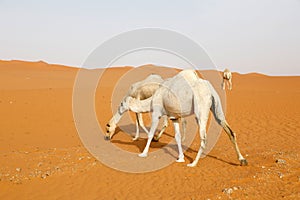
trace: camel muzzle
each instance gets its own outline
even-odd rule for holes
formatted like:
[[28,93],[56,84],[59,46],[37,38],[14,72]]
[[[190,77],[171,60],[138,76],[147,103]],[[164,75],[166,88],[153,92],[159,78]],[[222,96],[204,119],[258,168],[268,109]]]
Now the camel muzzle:
[[104,136],[104,140],[109,141],[110,140],[110,136]]

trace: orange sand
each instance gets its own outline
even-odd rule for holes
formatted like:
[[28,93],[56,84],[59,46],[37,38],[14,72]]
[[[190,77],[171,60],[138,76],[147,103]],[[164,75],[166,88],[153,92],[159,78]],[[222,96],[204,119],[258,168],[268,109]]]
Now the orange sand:
[[[218,142],[208,156],[200,160],[197,167],[189,168],[185,165],[195,158],[199,143],[198,136],[186,153],[186,163],[174,163],[162,170],[143,174],[133,174],[117,171],[105,166],[90,155],[81,143],[77,134],[72,115],[72,92],[74,82],[78,69],[67,67],[47,64],[43,62],[0,61],[0,110],[1,114],[0,139],[0,199],[278,199],[282,198],[295,199],[300,199],[300,141],[299,137],[300,129],[299,123],[300,119],[300,77],[272,77],[259,74],[233,74],[233,91],[227,91],[227,119],[237,134],[240,148],[243,154],[247,156],[249,166],[245,167],[238,166],[238,161],[231,143],[224,132]],[[100,84],[101,92],[96,94],[96,101],[102,106],[96,105],[97,113],[102,129],[111,116],[110,99],[115,83],[129,68],[115,68],[107,71]],[[132,142],[129,136],[120,130],[113,140],[121,140],[125,143],[115,144],[120,147],[138,153],[145,143],[143,138],[136,142]],[[161,140],[169,140],[174,131],[171,126],[166,130],[167,134]],[[227,188],[233,189],[231,194],[222,191]],[[160,148],[160,143],[153,143],[152,147]],[[285,163],[276,163],[276,159],[283,159]]]

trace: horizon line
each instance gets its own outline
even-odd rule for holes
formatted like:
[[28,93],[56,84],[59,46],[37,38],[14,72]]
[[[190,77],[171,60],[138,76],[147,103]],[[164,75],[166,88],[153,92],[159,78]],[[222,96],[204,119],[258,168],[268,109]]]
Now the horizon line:
[[[43,63],[49,65],[55,65],[61,67],[65,67],[77,69],[84,69],[89,70],[104,69],[108,67],[103,66],[95,67],[81,66],[83,67],[78,66],[74,66],[65,64],[55,63],[50,63],[46,61],[42,60],[30,60],[10,59],[0,59],[0,62],[15,62],[34,63]],[[177,67],[165,65],[154,63],[142,63],[144,64],[136,65],[125,64],[123,65],[111,66],[108,68],[123,68],[127,67],[134,68],[141,67],[149,65],[160,67],[164,67],[178,69],[191,69],[178,66]],[[259,74],[261,75],[274,77],[283,76],[287,77],[288,76],[300,76],[300,74],[283,74],[277,75],[279,74],[273,75],[267,74],[260,72],[253,71],[244,73],[236,71],[230,71],[233,73],[242,74],[240,75],[255,74]],[[217,68],[215,69],[209,68],[206,68],[202,69],[196,69],[202,71],[210,70],[214,70],[220,72],[224,71]]]

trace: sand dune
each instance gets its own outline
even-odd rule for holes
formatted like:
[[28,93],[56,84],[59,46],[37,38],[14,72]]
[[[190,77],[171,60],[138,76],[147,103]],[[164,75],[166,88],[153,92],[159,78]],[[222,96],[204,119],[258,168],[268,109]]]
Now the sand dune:
[[[237,134],[240,148],[248,160],[250,166],[240,167],[233,148],[225,133],[223,133],[212,151],[204,158],[200,160],[197,167],[189,168],[185,165],[195,158],[199,143],[198,135],[186,153],[186,163],[174,163],[167,167],[150,173],[136,174],[122,172],[107,167],[92,156],[84,147],[79,139],[72,115],[72,92],[78,69],[70,67],[49,64],[42,62],[0,61],[0,110],[1,114],[0,139],[0,199],[277,199],[281,198],[300,199],[300,138],[300,113],[300,77],[275,77],[258,74],[243,74],[233,73],[233,91],[226,91],[226,118]],[[112,115],[111,103],[118,103],[116,99],[122,97],[122,92],[114,93],[115,90],[126,92],[128,84],[136,79],[128,79],[128,72],[132,72],[131,77],[141,79],[151,73],[164,71],[167,77],[177,72],[175,69],[157,68],[153,66],[145,66],[132,71],[131,67],[120,67],[107,69],[99,82],[95,96],[96,102],[96,113],[101,127],[103,128]],[[121,129],[111,142],[124,150],[138,153],[145,144],[145,133],[140,141],[132,142],[130,136]],[[165,143],[173,140],[173,129],[170,125],[161,141],[151,146],[151,151],[161,148]],[[122,124],[129,127],[134,134],[134,125]],[[146,123],[149,127],[149,118],[146,114]]]

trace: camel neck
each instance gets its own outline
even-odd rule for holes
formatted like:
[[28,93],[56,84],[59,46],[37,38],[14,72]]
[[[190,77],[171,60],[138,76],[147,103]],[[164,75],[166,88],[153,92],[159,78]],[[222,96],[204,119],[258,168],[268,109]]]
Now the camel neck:
[[112,119],[110,120],[110,124],[113,123],[113,124],[117,124],[120,120],[122,116],[122,114],[121,114],[117,111],[114,115]]

